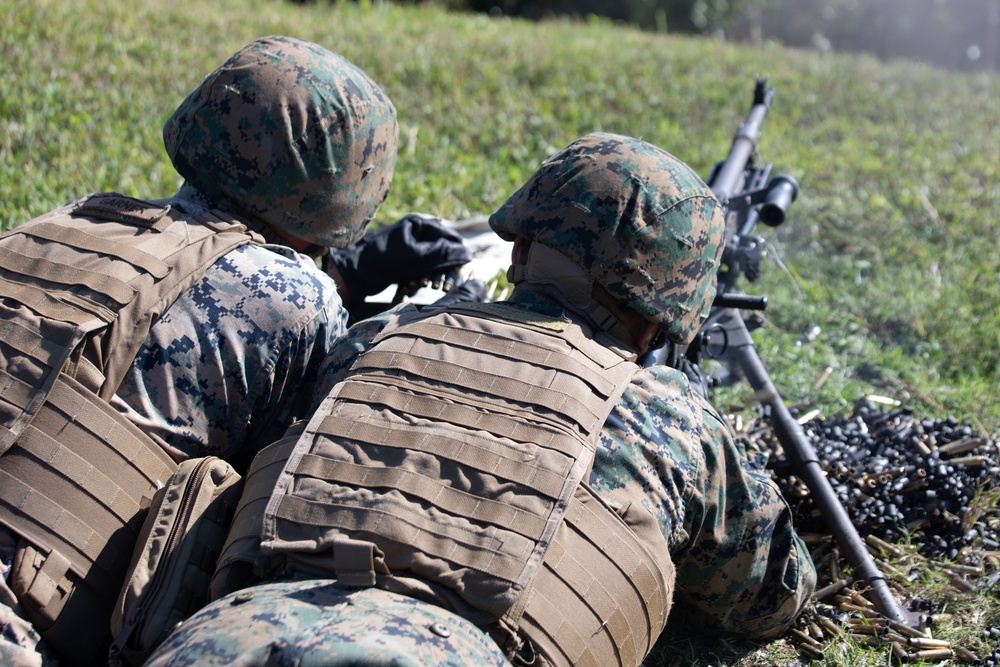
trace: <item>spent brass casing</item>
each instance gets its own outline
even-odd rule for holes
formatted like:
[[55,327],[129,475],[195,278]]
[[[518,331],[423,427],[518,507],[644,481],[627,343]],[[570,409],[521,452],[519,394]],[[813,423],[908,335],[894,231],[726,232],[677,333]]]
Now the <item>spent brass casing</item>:
[[949,443],[938,447],[939,453],[944,456],[950,456],[967,453],[973,450],[985,443],[985,439],[978,437],[971,437]]

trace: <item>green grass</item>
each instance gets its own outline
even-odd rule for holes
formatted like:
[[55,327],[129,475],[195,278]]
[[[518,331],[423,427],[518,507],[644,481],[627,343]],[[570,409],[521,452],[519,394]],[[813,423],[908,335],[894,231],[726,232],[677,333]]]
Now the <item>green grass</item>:
[[[519,186],[546,156],[587,132],[603,130],[641,136],[679,156],[705,175],[728,150],[733,132],[747,111],[755,75],[765,75],[778,92],[760,140],[761,157],[800,180],[801,193],[785,226],[766,233],[785,269],[770,261],[760,282],[747,291],[769,295],[768,326],[755,333],[761,355],[789,404],[815,406],[830,415],[846,411],[863,393],[889,396],[933,417],[955,416],[989,435],[1000,431],[1000,219],[1000,114],[1000,75],[956,75],[916,64],[879,62],[873,58],[803,52],[768,45],[756,48],[670,35],[646,34],[601,22],[536,24],[446,13],[441,9],[353,3],[298,5],[273,0],[173,1],[106,1],[0,0],[0,226],[11,226],[87,192],[111,190],[148,198],[170,195],[180,184],[162,149],[161,126],[190,89],[225,58],[255,37],[279,32],[313,40],[345,55],[380,82],[398,106],[402,144],[392,191],[381,212],[382,223],[414,209],[454,219],[489,212]],[[849,647],[850,656],[831,659],[830,664],[878,664],[885,655]],[[730,663],[748,665],[783,661],[751,652]],[[744,407],[752,401],[743,390],[723,394],[725,403]],[[718,664],[722,659],[686,657],[683,649],[678,664]],[[801,333],[816,325],[823,331],[813,343],[798,344]],[[818,391],[813,386],[828,366],[832,374]],[[988,621],[1000,625],[995,605]]]

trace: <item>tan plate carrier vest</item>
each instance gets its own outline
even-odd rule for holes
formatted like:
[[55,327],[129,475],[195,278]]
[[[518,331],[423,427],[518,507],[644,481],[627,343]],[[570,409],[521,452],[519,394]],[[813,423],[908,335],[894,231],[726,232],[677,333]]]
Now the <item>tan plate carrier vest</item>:
[[[456,593],[509,653],[526,638],[537,661],[557,665],[639,665],[665,625],[672,598],[674,572],[664,540],[652,515],[636,506],[614,512],[586,484],[602,426],[638,367],[618,352],[591,340],[579,325],[499,304],[463,304],[389,325],[352,367],[352,378],[336,386],[306,428],[277,481],[264,514],[261,548],[266,555],[281,554],[292,570],[330,577],[332,567],[341,583],[394,588],[396,579],[413,578]],[[243,493],[260,508],[251,473]],[[513,643],[497,627],[515,634]]]
[[243,225],[215,210],[192,218],[168,207],[107,192],[90,197],[19,226],[0,237],[0,523],[22,537],[9,582],[30,621],[68,665],[102,661],[98,653],[109,639],[109,622],[142,521],[142,510],[155,490],[169,479],[177,465],[161,448],[108,404],[157,318],[221,256],[252,240]]

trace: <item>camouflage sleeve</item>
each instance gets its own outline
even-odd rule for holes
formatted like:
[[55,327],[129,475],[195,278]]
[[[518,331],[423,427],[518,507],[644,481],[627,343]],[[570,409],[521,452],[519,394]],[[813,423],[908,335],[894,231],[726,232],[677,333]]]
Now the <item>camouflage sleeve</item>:
[[674,369],[657,367],[642,372],[635,377],[610,415],[602,433],[590,480],[590,486],[606,501],[623,504],[638,502],[657,519],[665,539],[665,548],[687,540],[684,523],[686,498],[702,467],[699,438],[701,432],[700,413],[684,377]]
[[785,631],[794,620],[815,589],[816,574],[808,550],[794,530],[791,511],[774,482],[765,473],[754,471],[732,437],[728,427],[711,407],[703,402],[703,428],[700,440],[704,463],[686,505],[684,525],[690,540],[673,551],[677,574],[676,607],[701,627],[758,639],[774,637]]
[[807,550],[792,528],[790,510],[772,481],[751,470],[720,416],[691,390],[688,380],[678,370],[656,366],[639,372],[610,416],[602,435],[590,482],[595,491],[609,502],[639,502],[657,518],[677,569],[674,617],[692,621],[703,633],[736,633],[749,638],[765,638],[780,633],[795,617],[812,592],[816,576]]
[[258,449],[278,439],[293,419],[303,417],[313,397],[318,369],[333,342],[344,334],[347,316],[332,280],[309,259],[278,247],[244,246],[224,256],[155,323],[116,395],[114,405],[178,459],[211,454],[227,458],[250,456]]
[[307,414],[311,415],[336,384],[344,379],[356,359],[370,347],[373,340],[386,326],[389,322],[398,316],[412,313],[417,308],[411,304],[402,304],[354,324],[350,328],[344,336],[334,343],[320,367],[313,400]]

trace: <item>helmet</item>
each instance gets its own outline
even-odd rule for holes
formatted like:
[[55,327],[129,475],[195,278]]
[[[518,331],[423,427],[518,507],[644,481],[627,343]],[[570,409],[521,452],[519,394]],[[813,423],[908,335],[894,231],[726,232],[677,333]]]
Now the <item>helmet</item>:
[[361,70],[342,57],[312,43],[283,36],[269,36],[250,43],[213,72],[185,100],[163,126],[165,149],[178,172],[195,188],[222,207],[319,246],[343,247],[359,240],[388,193],[395,163],[398,134],[395,108],[383,91]]
[[349,587],[327,578],[298,581],[283,581],[252,586],[219,598],[177,626],[165,641],[157,647],[147,664],[263,665],[288,664],[347,666],[352,665],[406,665],[412,667],[461,667],[467,665],[506,667],[511,665],[497,643],[470,621],[431,602],[374,587]]
[[592,133],[573,143],[546,161],[489,219],[490,226],[507,241],[520,236],[553,248],[580,266],[618,301],[659,326],[672,341],[681,344],[690,343],[708,313],[715,295],[715,279],[724,245],[725,225],[723,210],[713,193],[693,171],[674,156],[642,140],[608,133]]

